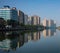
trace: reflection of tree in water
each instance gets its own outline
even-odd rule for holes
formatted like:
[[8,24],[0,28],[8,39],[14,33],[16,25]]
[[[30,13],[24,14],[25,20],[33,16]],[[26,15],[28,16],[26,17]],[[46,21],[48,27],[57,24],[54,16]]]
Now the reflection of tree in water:
[[12,32],[6,36],[8,39],[13,40],[11,39],[16,39],[19,35],[19,34],[15,32]]
[[5,32],[0,32],[0,41],[4,40],[5,38]]
[[[11,49],[15,49],[17,46],[18,38],[19,34],[15,32],[0,32],[0,48],[4,50],[8,50],[11,48]],[[2,47],[4,48],[1,48]],[[7,49],[7,48],[8,48],[9,49]]]
[[18,38],[19,34],[16,32],[11,32],[11,33],[7,35],[7,38],[11,40],[10,47],[11,49],[16,50]]
[[11,40],[11,44],[10,45],[11,49],[16,50],[17,46],[18,48],[21,47],[24,43],[24,33],[20,33],[20,34],[16,32],[13,32],[9,34],[8,33],[7,38]]

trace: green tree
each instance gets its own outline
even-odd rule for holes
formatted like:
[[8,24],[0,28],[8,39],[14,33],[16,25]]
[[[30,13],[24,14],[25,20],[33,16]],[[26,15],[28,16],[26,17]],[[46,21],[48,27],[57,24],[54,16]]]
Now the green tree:
[[10,26],[15,27],[20,24],[19,23],[19,22],[15,20],[9,19],[11,20],[7,20],[7,25],[12,25]]

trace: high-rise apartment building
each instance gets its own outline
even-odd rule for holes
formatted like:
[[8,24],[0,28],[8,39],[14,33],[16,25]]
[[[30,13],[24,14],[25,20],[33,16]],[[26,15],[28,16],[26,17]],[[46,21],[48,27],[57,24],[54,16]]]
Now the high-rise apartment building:
[[19,22],[20,24],[24,24],[24,13],[22,11],[18,10],[18,14]]
[[43,22],[43,26],[45,26],[51,28],[56,28],[56,23],[54,23],[54,20],[50,20],[44,19]]
[[54,21],[53,20],[49,20],[49,27],[53,27],[54,25]]
[[31,24],[34,25],[40,25],[40,17],[35,15],[31,17]]
[[43,26],[47,26],[48,28],[48,21],[49,20],[45,19],[43,21]]
[[24,14],[24,25],[28,25],[28,15]]
[[52,28],[56,28],[56,22],[55,24],[54,20],[49,20],[49,27]]
[[28,25],[31,25],[31,17],[28,17]]

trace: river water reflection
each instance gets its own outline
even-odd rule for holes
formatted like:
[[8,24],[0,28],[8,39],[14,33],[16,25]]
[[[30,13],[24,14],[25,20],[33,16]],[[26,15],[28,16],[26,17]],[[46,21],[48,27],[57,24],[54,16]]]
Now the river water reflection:
[[59,31],[55,29],[50,29],[46,30],[33,32],[34,31],[28,32],[24,33],[26,32],[15,31],[5,32],[0,32],[0,53],[60,53],[60,31]]

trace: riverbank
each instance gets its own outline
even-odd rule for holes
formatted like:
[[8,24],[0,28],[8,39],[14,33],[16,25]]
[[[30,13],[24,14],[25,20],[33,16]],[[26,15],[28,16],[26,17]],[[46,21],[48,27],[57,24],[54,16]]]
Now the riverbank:
[[6,28],[0,28],[0,31],[28,31],[28,30],[32,31],[39,30],[43,30],[45,28],[43,27],[35,27],[37,26],[33,27],[28,27],[22,26],[24,27],[18,27]]

